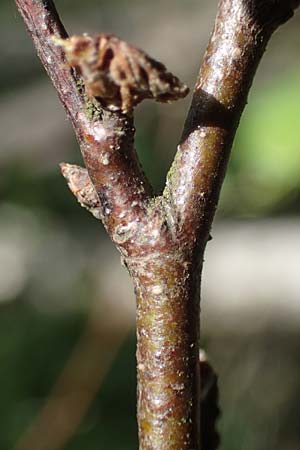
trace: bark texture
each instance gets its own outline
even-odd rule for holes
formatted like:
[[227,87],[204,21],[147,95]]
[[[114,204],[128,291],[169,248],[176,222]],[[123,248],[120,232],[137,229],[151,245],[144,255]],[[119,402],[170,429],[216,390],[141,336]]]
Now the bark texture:
[[[272,32],[282,23],[289,19],[300,2],[275,0],[220,0],[214,28],[195,87],[191,106],[175,159],[167,178],[166,187],[162,196],[154,197],[151,187],[140,166],[134,147],[134,128],[132,111],[107,111],[86,96],[84,86],[77,74],[67,66],[63,49],[54,42],[67,36],[51,0],[15,0],[43,63],[73,124],[87,171],[63,164],[62,170],[79,201],[101,219],[107,231],[119,250],[133,280],[137,301],[137,352],[139,437],[141,450],[200,450],[200,431],[199,306],[200,277],[204,251],[209,234],[236,129],[257,67]],[[93,206],[89,209],[90,195]],[[90,188],[89,179],[95,189]]]

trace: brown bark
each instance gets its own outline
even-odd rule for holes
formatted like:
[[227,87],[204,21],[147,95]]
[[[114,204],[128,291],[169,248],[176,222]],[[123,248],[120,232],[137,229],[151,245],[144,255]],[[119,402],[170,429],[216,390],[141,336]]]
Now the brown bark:
[[150,186],[141,169],[133,146],[134,128],[132,115],[100,109],[85,98],[83,89],[78,87],[78,77],[66,66],[64,53],[51,37],[61,38],[66,36],[51,0],[15,0],[43,63],[73,124],[81,149],[87,171],[99,198],[100,217],[112,239],[120,251],[133,280],[137,299],[137,360],[138,382],[138,414],[140,450],[200,450],[199,338],[199,302],[200,278],[203,256],[235,132],[258,64],[273,31],[293,15],[293,9],[299,5],[299,0],[220,0],[214,30],[200,71],[181,141],[162,196],[154,198]]

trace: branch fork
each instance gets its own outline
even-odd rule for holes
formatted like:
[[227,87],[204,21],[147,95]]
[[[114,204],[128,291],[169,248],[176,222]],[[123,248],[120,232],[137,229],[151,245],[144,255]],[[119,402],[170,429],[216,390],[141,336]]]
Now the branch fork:
[[215,450],[217,443],[215,434],[210,448],[200,428],[199,304],[200,279],[204,250],[207,242],[236,129],[238,125],[256,69],[274,30],[292,16],[294,9],[300,5],[300,0],[220,0],[214,29],[199,74],[180,143],[162,195],[154,198],[152,188],[141,167],[134,146],[133,108],[144,99],[168,102],[184,97],[189,89],[163,66],[142,51],[114,36],[106,34],[75,36],[69,38],[59,18],[52,0],[15,0],[35,45],[40,58],[54,85],[72,123],[80,146],[86,169],[68,164],[61,164],[62,172],[79,203],[102,221],[108,233],[120,251],[133,280],[137,301],[137,349],[139,438],[141,450],[200,450]]

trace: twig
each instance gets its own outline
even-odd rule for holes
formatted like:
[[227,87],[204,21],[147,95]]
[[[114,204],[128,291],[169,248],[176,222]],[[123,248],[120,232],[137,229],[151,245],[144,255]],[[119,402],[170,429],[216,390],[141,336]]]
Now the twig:
[[172,202],[183,239],[198,240],[201,246],[205,243],[213,219],[228,161],[232,144],[239,121],[247,101],[247,97],[258,65],[268,42],[274,30],[293,15],[293,9],[299,5],[299,0],[220,0],[214,28],[199,74],[195,87],[192,101],[176,157],[169,175],[165,193]]
[[[134,129],[132,116],[126,115],[119,112],[114,113],[96,108],[90,100],[85,96],[82,82],[79,76],[68,66],[63,49],[57,45],[57,40],[67,36],[66,32],[61,23],[53,2],[49,0],[15,0],[18,8],[23,17],[30,35],[33,40],[40,58],[59,95],[60,99],[72,122],[89,175],[99,196],[103,213],[103,222],[111,235],[115,227],[124,225],[124,216],[120,218],[120,214],[126,209],[126,220],[132,221],[137,219],[139,211],[144,209],[144,201],[150,197],[151,188],[139,164],[133,145]],[[131,207],[134,201],[135,207]]]

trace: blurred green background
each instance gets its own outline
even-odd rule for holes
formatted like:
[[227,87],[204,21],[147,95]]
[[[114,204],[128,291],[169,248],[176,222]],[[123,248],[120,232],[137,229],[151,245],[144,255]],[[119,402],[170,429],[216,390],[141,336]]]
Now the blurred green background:
[[[0,0],[0,43],[1,55],[0,88],[1,101],[0,196],[0,450],[90,449],[123,450],[137,448],[135,413],[135,365],[134,300],[129,278],[119,263],[119,257],[98,222],[77,204],[59,173],[58,162],[81,163],[81,157],[70,126],[36,55],[12,0]],[[298,12],[293,20],[281,28],[272,39],[259,70],[238,132],[213,231],[213,241],[209,243],[204,273],[202,303],[202,342],[220,377],[222,417],[219,426],[222,436],[221,450],[300,450],[300,444],[300,172],[300,16]],[[76,33],[101,31],[112,32],[146,50],[192,87],[212,28],[217,2],[205,0],[163,0],[151,3],[145,0],[56,0],[57,7],[69,32]],[[138,108],[136,145],[146,171],[158,192],[162,189],[166,172],[174,155],[191,96],[171,106],[146,103]]]

